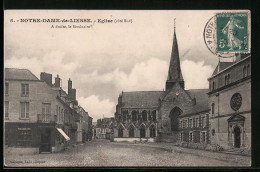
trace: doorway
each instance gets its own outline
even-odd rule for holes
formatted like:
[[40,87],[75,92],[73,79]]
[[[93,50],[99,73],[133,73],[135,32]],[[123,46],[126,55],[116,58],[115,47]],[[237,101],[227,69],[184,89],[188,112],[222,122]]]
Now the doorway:
[[241,143],[241,139],[240,135],[241,137],[241,132],[239,127],[235,127],[234,130],[234,147],[236,148],[240,148]]
[[51,152],[51,129],[49,128],[43,128],[41,134],[41,141],[39,151],[40,153],[47,152]]

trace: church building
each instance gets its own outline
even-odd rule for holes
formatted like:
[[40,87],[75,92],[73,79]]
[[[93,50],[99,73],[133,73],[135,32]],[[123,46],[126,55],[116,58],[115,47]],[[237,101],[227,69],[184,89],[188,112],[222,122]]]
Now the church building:
[[208,118],[209,109],[208,104],[208,89],[195,89],[185,90],[185,82],[181,72],[179,52],[175,30],[174,28],[172,51],[170,59],[170,63],[167,80],[166,79],[165,91],[146,91],[122,92],[119,96],[115,114],[114,133],[114,137],[115,141],[124,141],[122,140],[131,141],[141,139],[153,142],[154,141],[177,142],[199,142],[207,143],[209,131]]
[[234,62],[219,62],[218,65],[210,78],[209,77],[210,90],[208,94],[209,95],[210,117],[210,138],[211,144],[219,146],[226,150],[239,151],[245,150],[250,151],[251,147],[251,54],[238,54]]

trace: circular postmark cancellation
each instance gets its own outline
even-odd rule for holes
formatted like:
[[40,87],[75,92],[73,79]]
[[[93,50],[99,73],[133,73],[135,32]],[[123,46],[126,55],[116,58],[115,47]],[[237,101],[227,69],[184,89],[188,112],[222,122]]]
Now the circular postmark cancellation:
[[205,26],[203,35],[204,37],[204,41],[208,49],[216,56],[225,58],[229,57],[233,57],[236,53],[250,53],[250,32],[248,12],[232,12],[226,13],[218,13],[214,16],[209,19]]

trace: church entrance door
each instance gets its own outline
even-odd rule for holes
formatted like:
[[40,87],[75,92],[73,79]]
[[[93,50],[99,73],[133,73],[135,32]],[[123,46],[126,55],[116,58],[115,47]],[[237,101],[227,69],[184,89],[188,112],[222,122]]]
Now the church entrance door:
[[235,127],[234,130],[234,147],[236,148],[240,148],[241,140],[241,136],[240,138],[241,132],[239,127]]

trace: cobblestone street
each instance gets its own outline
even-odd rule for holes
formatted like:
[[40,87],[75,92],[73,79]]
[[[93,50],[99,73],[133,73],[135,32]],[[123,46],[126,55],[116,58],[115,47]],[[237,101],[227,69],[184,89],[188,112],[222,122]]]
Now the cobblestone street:
[[97,141],[93,141],[80,145],[75,146],[63,152],[50,154],[44,154],[24,155],[18,154],[14,155],[8,154],[5,155],[5,164],[10,167],[19,167],[23,166],[30,167],[34,166],[41,167],[65,167],[63,166],[79,167],[90,166],[88,167],[99,166],[170,166],[231,166],[235,167],[240,166],[251,166],[251,158],[247,156],[243,156],[198,150],[178,147],[165,143],[157,143],[143,144],[139,143],[135,144],[131,143],[121,143],[109,142],[105,140],[99,140]]

